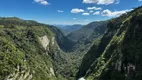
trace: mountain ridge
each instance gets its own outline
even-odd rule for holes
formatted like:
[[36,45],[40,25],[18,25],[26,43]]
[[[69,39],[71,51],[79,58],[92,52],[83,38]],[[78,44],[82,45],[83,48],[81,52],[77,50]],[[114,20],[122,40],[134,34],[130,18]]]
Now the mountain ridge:
[[[141,46],[140,48],[141,42],[141,34],[140,30],[142,29],[141,26],[141,21],[142,21],[141,17],[142,7],[139,7],[132,11],[117,18],[111,20],[108,25],[108,29],[107,31],[101,40],[101,41],[98,46],[94,44],[94,47],[84,56],[83,61],[80,67],[80,69],[78,73],[78,76],[85,76],[86,80],[140,80],[142,79],[141,74],[139,71],[141,67],[140,66],[141,63],[139,61],[140,59],[135,56],[137,56],[141,57],[140,51],[142,50]],[[100,51],[102,52],[98,52],[99,48],[101,47],[99,47],[104,41],[102,40],[108,40],[108,41],[104,43],[107,45],[102,45],[105,47]],[[87,68],[86,66],[86,61],[89,59],[91,61],[88,66]],[[134,53],[136,54],[133,54]],[[88,62],[87,63],[88,65]],[[138,63],[140,64],[137,64]]]
[[54,26],[49,25],[40,23],[30,20],[25,20],[14,17],[8,18],[1,17],[0,20],[0,79],[3,80],[10,80],[8,79],[17,80],[75,80],[79,79],[94,80],[142,80],[142,69],[141,65],[142,65],[141,59],[142,55],[141,56],[142,48],[142,31],[142,7],[138,7],[132,11],[122,15],[119,17],[108,20],[107,21],[93,22],[72,33],[67,36],[64,35],[61,30]]

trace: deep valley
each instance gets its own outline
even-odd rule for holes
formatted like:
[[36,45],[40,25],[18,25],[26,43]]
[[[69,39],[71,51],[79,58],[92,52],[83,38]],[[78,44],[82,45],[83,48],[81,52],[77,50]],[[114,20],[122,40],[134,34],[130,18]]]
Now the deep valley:
[[142,80],[142,7],[138,7],[133,10],[122,15],[118,17],[107,20],[101,21],[95,21],[90,23],[86,25],[74,25],[75,27],[78,26],[78,28],[65,29],[66,30],[59,29],[59,27],[47,24],[40,23],[32,20],[25,20],[15,17],[0,17],[0,80]]

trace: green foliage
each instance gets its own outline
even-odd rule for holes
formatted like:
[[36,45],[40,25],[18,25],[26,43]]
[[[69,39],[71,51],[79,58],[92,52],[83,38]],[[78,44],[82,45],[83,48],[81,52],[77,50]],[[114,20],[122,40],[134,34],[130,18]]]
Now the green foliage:
[[1,80],[5,79],[5,77],[12,73],[13,73],[13,72],[18,65],[21,65],[22,67],[22,63],[24,58],[24,54],[20,51],[13,45],[12,44],[12,43],[5,38],[3,37],[1,37],[0,42],[0,76],[1,74],[0,78]]
[[[54,34],[49,28],[49,26],[40,24],[32,21],[26,21],[15,18],[3,18],[0,20],[0,24],[4,26],[5,27],[0,27],[0,65],[0,80],[4,80],[5,79],[9,76],[15,73],[17,73],[17,67],[19,66],[21,71],[26,71],[30,70],[30,74],[34,75],[33,76],[33,80],[46,80],[51,79],[56,80],[56,78],[55,76],[51,76],[50,68],[53,68],[51,56],[44,54],[48,52],[44,49],[39,40],[39,37],[46,36],[44,35],[48,36],[49,40],[51,41],[52,37],[53,39]],[[19,74],[23,74],[20,72],[19,70]],[[10,76],[13,77],[14,79],[14,76]]]
[[[88,67],[90,68],[86,68],[85,78],[88,80],[140,80],[142,79],[141,60],[142,54],[141,56],[142,48],[142,37],[141,33],[142,29],[141,27],[142,25],[142,7],[139,7],[132,11],[117,18],[110,20],[110,22],[108,24],[107,31],[104,35],[97,49],[96,47],[95,47],[90,50],[85,56],[80,69],[81,70],[85,69],[86,66],[84,65],[88,64],[87,60],[89,59],[91,63],[91,66]],[[104,47],[104,49],[100,49],[103,51],[98,51],[100,47]],[[87,57],[89,56],[95,56],[93,57]],[[95,54],[90,54],[93,53]],[[82,77],[81,75],[80,77]],[[102,44],[104,45],[101,45]]]
[[[64,50],[71,49],[69,48],[73,45],[72,41],[71,41],[67,38],[55,27],[37,23],[38,22],[32,21],[26,21],[21,19],[15,18],[0,18],[0,26],[1,24],[0,31],[0,51],[3,51],[1,52],[0,53],[0,64],[3,66],[0,66],[0,71],[1,77],[0,75],[0,80],[3,80],[10,76],[10,78],[15,78],[17,74],[18,76],[17,80],[18,78],[19,80],[20,75],[26,75],[29,71],[29,76],[32,75],[32,79],[35,80],[58,80],[56,79],[63,80],[73,80],[75,77],[82,55],[80,53],[78,56],[72,56],[75,54],[70,54],[68,55],[61,50],[60,49],[60,48]],[[50,49],[45,50],[42,45],[39,39],[39,37],[44,37],[42,36],[46,36],[49,38],[50,42],[48,48]],[[51,68],[53,68],[55,73],[55,75],[52,75],[50,69]],[[10,50],[10,51],[15,50],[11,53],[12,52],[7,52],[7,45]],[[4,43],[1,42],[4,41],[6,46],[3,46]],[[54,41],[54,45],[52,44],[53,42],[51,41]],[[54,39],[53,37],[55,37],[55,41]],[[18,68],[19,66],[19,70]]]

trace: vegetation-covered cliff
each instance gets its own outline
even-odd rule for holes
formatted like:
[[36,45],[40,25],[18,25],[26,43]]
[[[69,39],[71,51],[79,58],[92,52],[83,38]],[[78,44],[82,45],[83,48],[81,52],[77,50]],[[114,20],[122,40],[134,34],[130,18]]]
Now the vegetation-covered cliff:
[[75,43],[72,48],[75,52],[76,50],[76,53],[80,53],[84,54],[89,50],[93,43],[95,39],[100,38],[101,38],[106,30],[106,27],[108,23],[108,21],[94,21],[96,22],[92,22],[82,27],[81,29],[74,31],[67,35],[68,39],[69,39]]
[[110,20],[108,24],[106,32],[100,41],[94,41],[96,42],[87,54],[84,56],[83,61],[80,67],[77,77],[85,77],[85,79],[90,80],[141,80],[142,78],[142,69],[141,64],[142,64],[141,60],[142,54],[142,32],[142,7],[139,7],[132,11],[117,18]]
[[[97,22],[93,22],[76,31],[73,32],[66,36],[58,29],[56,27],[44,24],[39,23],[35,21],[27,20],[23,20],[15,17],[7,18],[1,17],[0,20],[0,80],[74,80],[83,77],[87,80],[142,80],[142,26],[142,7],[139,7],[134,10],[125,14],[121,15],[121,16],[110,20]],[[86,50],[88,52],[85,54]],[[92,45],[93,42],[93,47]]]
[[58,57],[58,61],[59,59],[63,64],[65,61],[66,60],[62,60],[60,56],[61,51],[59,46],[58,45],[56,34],[53,30],[57,29],[54,27],[38,23],[34,21],[28,21],[16,18],[0,18],[0,80],[9,80],[7,79],[17,80],[56,80],[58,76],[55,71],[54,68],[55,70],[56,61],[53,60],[57,59],[54,57]]

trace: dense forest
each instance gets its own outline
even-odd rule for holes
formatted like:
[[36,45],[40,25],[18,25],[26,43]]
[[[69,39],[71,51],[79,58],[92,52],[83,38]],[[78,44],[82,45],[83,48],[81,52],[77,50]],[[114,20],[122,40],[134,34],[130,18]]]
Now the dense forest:
[[88,80],[140,80],[142,79],[142,75],[141,59],[142,55],[141,54],[142,46],[141,48],[142,40],[142,32],[141,34],[142,28],[142,7],[139,7],[132,11],[117,18],[111,19],[108,24],[107,27],[106,33],[103,36],[100,41],[94,41],[97,43],[94,43],[94,44],[84,57],[79,70],[77,77],[83,77],[83,76]]
[[26,20],[20,19],[16,17],[0,17],[0,80],[142,80],[142,64],[141,60],[142,54],[142,7],[139,7],[125,14],[124,14],[119,17],[104,21],[96,21],[83,26],[79,29],[73,31],[67,34],[65,34],[59,29],[55,26],[39,23],[35,21],[30,20]]

